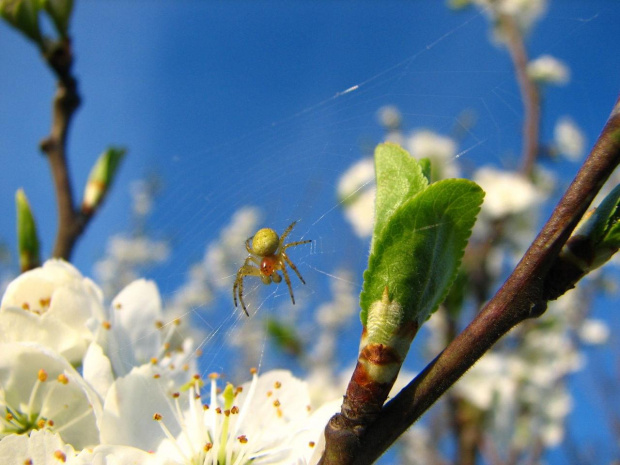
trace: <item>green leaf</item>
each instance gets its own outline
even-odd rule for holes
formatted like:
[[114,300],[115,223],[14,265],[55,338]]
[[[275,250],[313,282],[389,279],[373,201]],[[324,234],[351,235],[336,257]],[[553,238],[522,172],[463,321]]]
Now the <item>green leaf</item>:
[[379,144],[375,151],[375,167],[377,183],[377,188],[375,208],[375,222],[371,252],[374,248],[375,238],[379,236],[394,213],[403,204],[428,186],[428,182],[419,163],[401,147],[392,143]]
[[[366,325],[367,313],[371,304],[381,299],[384,288],[388,286],[390,299],[403,306],[406,320],[422,324],[438,306],[446,295],[456,275],[469,237],[484,196],[482,189],[473,182],[462,179],[449,179],[434,183],[413,197],[392,213],[381,231],[374,238],[374,249],[370,255],[368,268],[364,274],[364,285],[360,299],[362,323]],[[404,182],[394,182],[398,186],[402,186]]]

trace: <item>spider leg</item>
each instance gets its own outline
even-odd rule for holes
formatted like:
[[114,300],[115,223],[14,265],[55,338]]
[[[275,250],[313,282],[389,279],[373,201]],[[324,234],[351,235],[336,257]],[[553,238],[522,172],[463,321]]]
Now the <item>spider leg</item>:
[[246,306],[243,299],[243,280],[245,276],[261,276],[260,270],[255,266],[248,263],[255,262],[254,257],[249,256],[245,261],[243,266],[239,268],[236,277],[235,282],[233,286],[233,292],[234,304],[236,308],[238,304],[237,301],[237,294],[241,305],[246,315],[249,316]]
[[281,270],[283,274],[286,283],[290,294],[291,299],[293,304],[295,304],[295,301],[292,288],[291,282],[287,272],[285,266],[282,266]]
[[295,265],[289,258],[285,253],[282,253],[282,256],[291,269],[295,272],[300,280],[303,284],[306,284],[304,279],[303,278]]
[[247,249],[248,253],[253,254],[253,250],[252,252],[250,245],[250,242],[253,238],[255,236],[252,236],[246,240],[245,243],[246,251]]
[[298,241],[286,244],[282,249],[282,251],[283,251],[291,247],[292,247],[308,243],[312,242],[312,240],[304,240],[302,241]]
[[280,237],[280,244],[281,246],[284,242],[284,241],[295,225],[296,225],[297,221],[295,220],[287,227]]

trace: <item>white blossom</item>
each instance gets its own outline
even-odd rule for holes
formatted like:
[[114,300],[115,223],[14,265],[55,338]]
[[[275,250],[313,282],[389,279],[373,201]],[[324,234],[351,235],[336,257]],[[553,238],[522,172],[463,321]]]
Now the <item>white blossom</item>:
[[[180,377],[176,380],[179,384],[186,382],[194,363],[194,350],[192,340],[184,337],[180,330],[181,320],[164,318],[159,292],[153,281],[137,280],[129,285],[112,301],[107,319],[103,321],[94,329],[97,334],[97,343],[103,348],[103,352],[110,362],[110,367],[116,376],[122,376],[130,372],[132,368],[147,363],[169,368],[169,374]],[[85,361],[96,360],[99,365],[102,361],[96,357]],[[91,369],[87,363],[84,369]]]
[[591,318],[586,318],[581,324],[578,329],[578,334],[581,340],[586,344],[597,345],[603,344],[608,341],[610,333],[609,327],[603,320]]
[[25,433],[35,430],[46,430],[59,434],[64,442],[71,445],[78,450],[98,443],[99,436],[97,421],[101,414],[101,403],[99,397],[87,384],[67,361],[49,349],[33,343],[5,343],[0,345],[0,410],[2,417],[0,424],[0,437],[15,433]]
[[[252,381],[236,387],[228,383],[222,394],[218,394],[217,383],[218,375],[211,375],[208,383],[209,403],[204,405],[201,400],[201,379],[195,377],[188,390],[177,393],[170,391],[161,377],[154,376],[154,368],[145,366],[132,372],[115,383],[106,400],[102,425],[102,435],[104,443],[115,444],[121,443],[145,450],[154,450],[159,457],[173,464],[257,463],[284,464],[309,463],[316,454],[325,424],[338,407],[335,403],[324,406],[313,413],[306,384],[285,371],[272,371],[259,376],[254,372]],[[144,428],[131,428],[137,420]]]
[[353,227],[355,234],[359,237],[365,238],[371,235],[374,225],[374,203],[376,190],[374,180],[375,176],[374,167],[374,160],[370,157],[361,160],[350,167],[340,178],[338,183],[337,194],[344,208],[345,217]]
[[433,174],[433,180],[459,177],[460,170],[457,163],[456,153],[457,147],[455,142],[452,138],[438,134],[433,131],[424,129],[414,131],[408,138],[406,142],[406,147],[413,157],[417,159],[428,158],[431,162],[431,167]]
[[[99,445],[91,449],[86,449],[81,451],[75,459],[75,465],[170,465],[164,460],[163,460],[155,454],[133,447],[121,445]],[[54,465],[58,465],[57,461]]]
[[46,429],[41,430],[33,430],[28,434],[13,434],[3,437],[0,443],[0,463],[8,465],[34,464],[35,465],[57,465],[62,464],[75,465],[83,463],[77,457],[75,451],[72,446],[63,442],[61,437],[57,433],[53,433]]
[[454,388],[457,393],[482,410],[489,410],[497,404],[499,399],[509,399],[515,396],[517,386],[517,380],[514,375],[519,363],[517,360],[508,358],[503,354],[490,352],[483,356],[457,383]]
[[524,31],[530,29],[535,22],[546,12],[547,6],[547,0],[469,0],[473,3],[477,5],[487,13],[493,21],[497,20],[498,16],[503,15],[510,15]]
[[35,341],[56,351],[73,363],[79,363],[93,337],[86,324],[95,319],[102,319],[104,313],[102,292],[90,279],[84,278],[76,268],[63,260],[53,259],[47,261],[43,266],[23,273],[10,283],[3,297],[0,307],[0,338],[3,342],[16,341]]
[[482,206],[482,213],[491,218],[502,218],[511,215],[516,215],[526,212],[541,202],[542,196],[533,184],[528,180],[516,172],[504,171],[489,167],[482,167],[474,174],[474,180],[485,192],[484,202]]
[[570,117],[562,117],[556,124],[554,130],[554,137],[556,146],[559,153],[562,154],[572,161],[578,161],[583,157],[585,150],[585,137],[580,129]]
[[568,83],[570,78],[570,71],[568,67],[565,63],[550,55],[543,55],[527,63],[527,70],[528,76],[533,80],[541,84],[551,84],[562,85]]
[[396,106],[390,105],[385,105],[378,109],[377,115],[379,123],[389,131],[395,131],[399,129],[401,125],[402,121],[402,116],[400,112]]

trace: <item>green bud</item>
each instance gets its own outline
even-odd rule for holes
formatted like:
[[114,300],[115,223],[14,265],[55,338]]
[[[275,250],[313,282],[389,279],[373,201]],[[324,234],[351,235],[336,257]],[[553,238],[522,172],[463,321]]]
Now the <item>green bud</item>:
[[[590,252],[587,258],[587,270],[592,270],[599,267],[610,259],[617,251],[620,246],[620,184],[609,193],[597,208],[590,211],[586,214],[576,229],[568,243],[569,247],[573,240],[585,241],[589,244]],[[572,250],[572,254],[576,254],[576,250]],[[587,257],[580,257],[583,261]]]
[[274,318],[270,318],[266,320],[266,332],[272,342],[285,353],[295,356],[300,356],[303,352],[303,346],[294,326],[286,324]]
[[0,15],[11,25],[23,33],[29,38],[41,46],[43,45],[43,41],[39,27],[38,20],[38,15],[40,7],[39,0],[0,0]]
[[90,214],[95,211],[101,204],[113,181],[121,161],[126,152],[124,149],[116,148],[110,148],[103,152],[100,156],[91,170],[84,192],[82,204],[82,212]]
[[448,3],[448,7],[455,10],[462,9],[469,6],[472,2],[471,0],[449,0]]
[[60,36],[64,38],[68,36],[69,23],[73,7],[73,0],[39,0],[41,6],[50,16]]
[[39,244],[37,233],[35,220],[29,203],[23,189],[18,189],[16,193],[17,229],[18,246],[20,265],[22,271],[30,270],[40,265]]
[[561,262],[569,263],[574,268],[572,282],[576,281],[575,276],[582,276],[604,264],[615,254],[620,246],[620,184],[610,192],[597,208],[593,208],[586,213],[561,251],[559,258]]

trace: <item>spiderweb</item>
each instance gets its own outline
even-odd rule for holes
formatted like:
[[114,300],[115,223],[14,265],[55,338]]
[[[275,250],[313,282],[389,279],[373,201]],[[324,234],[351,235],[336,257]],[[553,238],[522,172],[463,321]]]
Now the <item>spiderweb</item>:
[[[399,110],[403,140],[424,129],[452,139],[456,145],[451,162],[458,162],[461,176],[469,177],[476,167],[489,164],[513,169],[519,162],[522,103],[510,60],[503,47],[491,44],[488,20],[478,9],[455,13],[442,4],[415,2],[349,3],[215,4],[191,2],[173,4],[136,2],[116,3],[113,10],[93,3],[81,3],[75,23],[77,68],[86,102],[76,119],[71,142],[71,153],[95,153],[112,140],[127,145],[130,152],[108,203],[81,243],[75,261],[85,273],[100,256],[109,235],[128,230],[169,244],[168,259],[145,264],[140,272],[157,283],[166,305],[180,305],[192,273],[203,273],[206,290],[205,304],[185,305],[185,316],[201,330],[202,372],[220,371],[236,377],[235,365],[287,366],[301,374],[304,363],[274,347],[264,331],[264,319],[273,315],[295,328],[302,344],[312,351],[320,334],[315,311],[323,305],[328,315],[337,292],[358,298],[370,240],[356,234],[344,214],[347,198],[338,198],[338,183],[347,169],[366,157],[389,132],[378,116],[380,109],[391,105]],[[617,89],[616,71],[602,54],[591,53],[612,29],[613,7],[601,2],[554,4],[532,34],[531,56],[552,53],[570,62],[573,78],[569,85],[545,94],[550,121],[565,112],[576,116],[591,142],[595,137]],[[313,244],[290,249],[290,256],[307,282],[305,286],[290,272],[296,304],[293,308],[285,283],[265,287],[256,278],[246,277],[245,292],[252,317],[247,319],[231,300],[234,274],[245,258],[244,240],[259,227],[270,227],[280,233],[294,220],[299,220],[288,240],[313,239]],[[342,326],[332,349],[339,355],[331,361],[342,368],[354,360],[361,326],[354,315]],[[131,212],[130,183],[138,178],[155,180],[159,187],[152,208],[138,220]],[[33,123],[32,133],[20,132],[21,139],[32,140],[45,132],[47,113]],[[49,77],[44,75],[32,101],[45,102],[50,89]],[[79,186],[91,163],[79,156],[73,166]],[[418,349],[412,348],[410,371],[425,366]],[[579,165],[564,163],[560,172],[569,177]],[[40,229],[52,231],[53,218],[42,217]],[[543,125],[542,141],[552,139],[552,127]],[[35,192],[30,199],[36,204],[49,194]],[[40,189],[51,190],[43,176]]]

